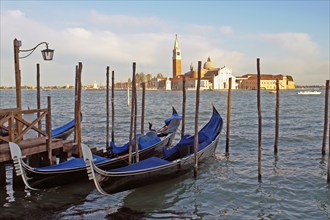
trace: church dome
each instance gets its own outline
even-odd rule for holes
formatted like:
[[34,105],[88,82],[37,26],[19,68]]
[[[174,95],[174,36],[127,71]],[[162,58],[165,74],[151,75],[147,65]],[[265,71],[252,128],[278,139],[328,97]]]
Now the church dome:
[[215,68],[213,62],[212,62],[210,57],[209,56],[207,62],[204,63],[204,69],[210,70]]

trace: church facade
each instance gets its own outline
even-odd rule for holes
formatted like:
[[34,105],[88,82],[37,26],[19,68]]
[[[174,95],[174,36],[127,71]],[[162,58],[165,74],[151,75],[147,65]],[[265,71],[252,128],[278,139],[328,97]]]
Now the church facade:
[[[204,64],[201,70],[201,74],[200,89],[203,90],[212,90],[229,89],[229,78],[232,78],[232,89],[236,89],[235,77],[232,74],[232,70],[225,66],[220,68],[215,66],[210,57],[209,56],[207,60]],[[180,50],[177,34],[176,37],[173,50],[172,62],[173,60],[173,76],[171,79],[171,90],[182,90],[183,82],[183,77],[185,80],[185,86],[187,90],[196,90],[197,86],[198,76],[198,68],[194,68],[193,64],[190,65],[190,71],[186,72],[182,75],[181,64],[181,48]]]

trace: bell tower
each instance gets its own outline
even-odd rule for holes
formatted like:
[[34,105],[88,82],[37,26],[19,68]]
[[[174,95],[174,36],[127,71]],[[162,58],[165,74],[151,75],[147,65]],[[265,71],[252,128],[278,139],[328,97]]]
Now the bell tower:
[[175,78],[177,76],[181,75],[181,51],[179,47],[178,38],[176,34],[175,44],[174,42],[173,57],[172,56],[173,64],[173,78]]

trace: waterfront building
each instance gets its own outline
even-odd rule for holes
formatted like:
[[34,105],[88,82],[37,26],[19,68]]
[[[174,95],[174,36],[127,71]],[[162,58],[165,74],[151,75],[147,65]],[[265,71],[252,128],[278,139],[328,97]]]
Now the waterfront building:
[[[284,90],[290,90],[295,89],[295,84],[292,77],[288,75],[284,75],[278,74],[280,75],[265,74],[261,74],[260,77],[260,87],[261,89],[270,90],[275,90],[276,88],[276,81],[278,78],[279,82],[279,89]],[[238,80],[236,80],[239,89],[254,90],[258,89],[257,88],[257,74],[245,74],[245,75],[235,78]]]
[[220,68],[215,66],[212,61],[210,57],[208,57],[208,59],[206,63],[205,62],[203,67],[205,72],[204,77],[206,79],[208,79],[212,86],[213,87],[209,89],[215,90],[219,90],[228,89],[229,87],[229,79],[232,78],[232,83],[231,87],[232,89],[236,89],[237,88],[236,83],[236,78],[232,73],[232,69],[228,68],[229,67],[224,66]]
[[162,90],[171,90],[171,79],[169,78],[163,77],[165,78],[157,78],[157,89]]
[[[213,90],[228,89],[229,85],[229,78],[232,78],[232,88],[236,90],[236,82],[235,78],[232,74],[232,70],[225,66],[221,68],[215,66],[210,57],[209,56],[207,60],[204,64],[201,71],[201,75],[200,90]],[[173,50],[173,77],[171,80],[171,90],[182,90],[182,80],[184,75],[186,84],[186,90],[195,90],[197,87],[198,73],[198,69],[194,69],[193,63],[190,66],[190,71],[189,71],[181,75],[181,50],[179,46],[177,34],[176,37]],[[165,85],[162,82],[161,85]]]

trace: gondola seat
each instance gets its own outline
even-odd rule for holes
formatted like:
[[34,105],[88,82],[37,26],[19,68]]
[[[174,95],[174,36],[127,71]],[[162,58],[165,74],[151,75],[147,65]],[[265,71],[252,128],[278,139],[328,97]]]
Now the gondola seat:
[[[85,166],[85,162],[84,162],[83,158],[72,158],[67,161],[60,163],[56,165],[42,167],[38,168],[34,168],[34,170],[39,171],[45,171],[58,170],[62,170],[75,168],[79,168]],[[93,155],[93,159],[95,164],[98,164],[107,160],[111,160],[110,159],[102,157],[95,155]]]
[[[164,147],[163,150],[163,154],[166,159],[173,160],[187,156],[193,153],[194,153],[194,136],[192,135],[187,134],[182,137],[179,143],[175,146],[171,148],[168,148]],[[210,135],[209,135],[203,131],[198,132],[198,150],[201,150],[212,142]]]
[[131,164],[131,165],[115,169],[112,169],[111,172],[124,172],[141,170],[146,169],[163,165],[171,163],[169,161],[156,157],[150,157],[150,158],[140,161],[141,162]]
[[139,146],[140,151],[141,150],[145,148],[155,144],[161,141],[162,140],[158,137],[156,132],[152,131],[151,131],[144,135],[140,135],[142,136],[138,137],[139,143],[138,142]]

